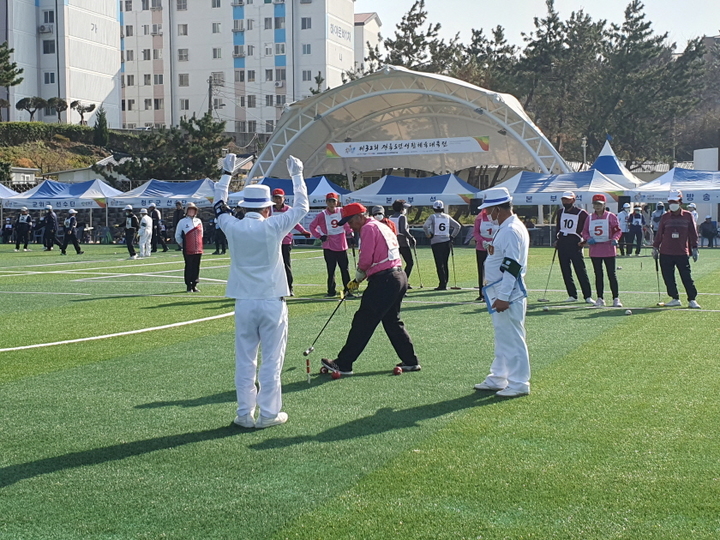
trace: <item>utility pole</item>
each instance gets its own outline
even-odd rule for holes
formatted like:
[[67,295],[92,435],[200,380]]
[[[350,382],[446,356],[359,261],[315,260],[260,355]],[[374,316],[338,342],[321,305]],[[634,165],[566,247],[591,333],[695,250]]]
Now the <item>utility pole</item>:
[[213,79],[211,75],[208,80],[208,114],[212,115],[213,107]]
[[587,146],[587,137],[583,135],[581,144],[583,151],[583,167],[585,167],[587,163],[587,158],[586,154]]

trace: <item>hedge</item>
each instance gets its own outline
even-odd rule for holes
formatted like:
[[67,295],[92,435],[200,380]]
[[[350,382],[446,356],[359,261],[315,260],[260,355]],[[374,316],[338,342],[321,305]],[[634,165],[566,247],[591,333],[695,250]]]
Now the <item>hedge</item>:
[[[55,135],[60,135],[74,142],[91,145],[93,144],[93,127],[74,124],[32,122],[0,122],[0,146],[15,146],[40,140],[52,140]],[[110,131],[110,146],[117,147],[132,146],[137,135]]]

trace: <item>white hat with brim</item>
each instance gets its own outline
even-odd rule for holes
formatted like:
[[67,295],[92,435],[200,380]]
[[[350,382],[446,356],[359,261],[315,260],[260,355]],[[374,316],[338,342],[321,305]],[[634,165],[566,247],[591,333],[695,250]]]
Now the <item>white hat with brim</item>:
[[70,214],[77,214],[77,211],[76,210],[71,208],[68,212]]
[[271,194],[269,186],[256,184],[254,185],[246,186],[242,193],[243,199],[238,202],[238,205],[244,208],[253,209],[260,209],[272,206]]
[[574,192],[570,191],[567,191],[562,193],[561,198],[570,199],[576,199],[576,196]]
[[507,188],[501,187],[488,189],[484,193],[483,204],[477,208],[480,210],[491,207],[500,205],[505,203],[512,202],[512,198]]
[[682,198],[682,194],[681,190],[671,190],[668,194],[668,201],[680,201]]
[[710,215],[706,215],[705,217],[706,221],[708,219],[712,219],[712,216]]
[[53,210],[53,209],[52,205],[49,204],[45,206],[45,209],[49,210]]

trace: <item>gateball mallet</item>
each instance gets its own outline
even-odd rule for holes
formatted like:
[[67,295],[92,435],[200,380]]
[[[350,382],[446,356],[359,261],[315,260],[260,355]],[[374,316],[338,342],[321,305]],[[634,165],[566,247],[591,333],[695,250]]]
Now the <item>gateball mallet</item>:
[[[336,307],[319,333],[309,348],[304,351],[303,355],[307,357],[314,351],[314,346],[332,319],[345,299],[344,294],[340,299]],[[306,367],[309,373],[309,358],[306,362]]]
[[656,277],[657,281],[658,301],[657,306],[664,307],[665,303],[661,301],[660,283],[659,272],[659,264],[658,259],[655,259],[655,260]]
[[555,260],[557,252],[557,247],[555,247],[548,276],[547,280],[544,294],[542,298],[538,299],[538,302],[544,303],[548,303],[550,301],[546,297],[547,292],[551,275]]
[[412,246],[415,259],[415,263],[417,267],[417,271],[420,282],[420,288],[424,288],[421,275],[419,259],[417,255],[416,246],[414,242]]
[[451,256],[453,271],[454,286],[450,287],[451,290],[461,290],[461,288],[457,286],[456,274],[455,267],[455,261],[454,257],[453,240],[454,240],[451,236],[450,244],[450,248]]

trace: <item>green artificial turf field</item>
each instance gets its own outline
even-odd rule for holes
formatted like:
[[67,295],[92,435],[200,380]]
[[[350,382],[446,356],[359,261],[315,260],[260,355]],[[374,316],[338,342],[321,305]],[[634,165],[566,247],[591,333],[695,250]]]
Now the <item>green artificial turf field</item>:
[[[346,301],[314,348],[312,383],[307,384],[303,354],[338,302],[324,299],[324,261],[317,247],[293,250],[296,297],[289,300],[290,330],[283,380],[287,424],[262,431],[229,428],[234,415],[233,302],[223,297],[229,257],[205,255],[202,261],[200,294],[184,294],[181,256],[174,251],[131,262],[122,246],[87,246],[85,255],[61,257],[58,252],[13,253],[12,246],[0,245],[0,301],[2,317],[0,352],[0,539],[226,538],[231,539],[537,538],[720,538],[720,461],[717,339],[720,313],[720,250],[702,250],[693,270],[702,310],[655,308],[658,297],[654,261],[648,256],[618,259],[622,310],[566,303],[557,262],[550,277],[548,312],[536,301],[543,296],[553,250],[533,247],[529,258],[527,332],[533,372],[531,396],[507,401],[471,388],[483,380],[492,359],[493,337],[489,315],[478,302],[474,249],[455,248],[458,291],[434,292],[437,283],[430,248],[418,249],[424,289],[415,270],[402,314],[421,360],[422,372],[391,376],[396,357],[381,327],[355,366],[356,375],[335,381],[317,373],[321,356],[333,358],[343,344],[358,300]],[[157,328],[149,331],[35,348],[24,347]]]

